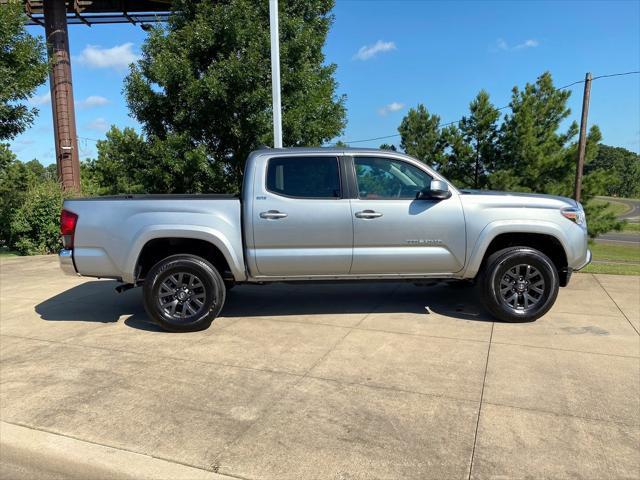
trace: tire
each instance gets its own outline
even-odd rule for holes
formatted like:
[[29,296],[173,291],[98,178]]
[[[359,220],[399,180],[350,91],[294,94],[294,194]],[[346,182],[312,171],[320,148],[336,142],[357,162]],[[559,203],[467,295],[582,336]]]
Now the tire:
[[553,305],[557,297],[559,288],[559,278],[557,270],[551,260],[540,251],[527,247],[510,247],[494,253],[489,257],[482,272],[479,284],[481,301],[490,314],[501,321],[510,322],[529,322],[534,321],[546,314]]
[[165,330],[175,332],[189,332],[207,329],[220,312],[224,304],[226,293],[224,282],[216,268],[203,258],[193,255],[182,254],[170,256],[160,261],[152,267],[146,277],[143,289],[144,306],[148,316]]

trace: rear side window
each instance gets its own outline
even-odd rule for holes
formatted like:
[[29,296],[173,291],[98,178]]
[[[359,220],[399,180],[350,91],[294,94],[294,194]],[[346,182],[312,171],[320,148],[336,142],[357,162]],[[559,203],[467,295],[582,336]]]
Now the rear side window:
[[288,157],[286,158],[273,158],[269,160],[267,171],[267,190],[280,195],[301,198],[341,198],[338,158],[332,157]]

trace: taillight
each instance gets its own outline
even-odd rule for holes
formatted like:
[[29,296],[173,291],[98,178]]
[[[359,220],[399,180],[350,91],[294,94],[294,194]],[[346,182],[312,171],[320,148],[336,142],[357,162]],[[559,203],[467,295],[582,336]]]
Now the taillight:
[[63,238],[63,244],[65,249],[72,249],[73,247],[75,230],[78,218],[78,215],[72,212],[66,210],[62,210],[60,217],[60,226],[61,234]]

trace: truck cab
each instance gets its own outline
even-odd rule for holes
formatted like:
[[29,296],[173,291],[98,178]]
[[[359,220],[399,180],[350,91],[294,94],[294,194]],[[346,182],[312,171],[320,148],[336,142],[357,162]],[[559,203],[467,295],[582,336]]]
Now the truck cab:
[[[252,277],[258,279],[286,279],[393,278],[453,275],[464,268],[466,251],[465,219],[458,191],[433,171],[411,158],[403,158],[397,154],[378,151],[350,155],[334,151],[299,151],[280,156],[270,150],[257,152],[250,158],[245,176],[243,214],[245,221],[248,268]],[[443,191],[440,195],[430,191],[433,180],[438,180]]]

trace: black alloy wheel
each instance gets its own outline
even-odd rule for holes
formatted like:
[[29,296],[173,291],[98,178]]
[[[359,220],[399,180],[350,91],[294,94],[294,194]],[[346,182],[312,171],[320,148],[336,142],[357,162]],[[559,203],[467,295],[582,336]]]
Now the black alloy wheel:
[[509,322],[523,322],[534,321],[548,312],[555,302],[559,288],[559,278],[557,268],[545,254],[535,249],[528,247],[510,247],[494,253],[488,258],[482,271],[480,277],[479,285],[482,301],[487,310],[497,319]]
[[224,304],[226,293],[224,282],[216,268],[206,260],[194,255],[182,254],[168,257],[160,261],[152,267],[146,277],[144,285],[144,301],[145,309],[150,318],[168,331],[183,332],[202,330],[208,328],[212,322],[219,314]]

